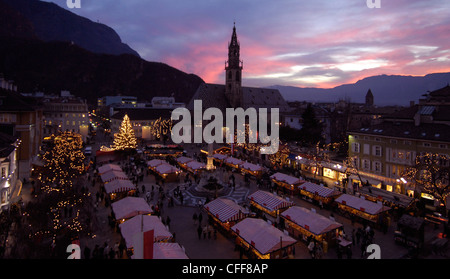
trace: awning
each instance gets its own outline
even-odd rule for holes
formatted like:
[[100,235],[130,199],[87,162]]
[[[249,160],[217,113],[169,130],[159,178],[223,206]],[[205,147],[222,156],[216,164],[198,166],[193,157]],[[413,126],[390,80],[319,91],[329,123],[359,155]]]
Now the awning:
[[272,211],[280,209],[289,207],[294,205],[294,203],[269,192],[259,190],[248,196],[248,199],[266,208],[270,211]]
[[223,223],[231,221],[236,221],[245,218],[244,213],[248,212],[244,208],[237,204],[233,201],[229,199],[223,198],[218,198],[206,204],[204,207],[207,211],[218,219]]
[[148,204],[143,198],[139,197],[133,197],[129,196],[111,204],[112,209],[114,213],[116,220],[122,219],[126,219],[131,218],[137,215],[144,214],[150,214],[153,212],[151,208]]
[[135,185],[129,180],[125,180],[117,179],[119,180],[114,180],[105,184],[104,186],[106,193],[110,194],[114,193],[125,192],[136,189]]
[[342,195],[335,199],[336,202],[350,207],[363,212],[373,215],[375,215],[391,209],[390,207],[385,206],[381,203],[377,203],[366,200],[364,197],[358,197],[346,194],[342,194]]
[[315,234],[316,235],[320,235],[341,227],[344,226],[339,223],[303,207],[294,206],[281,213],[282,216],[298,225]]
[[270,178],[280,182],[282,182],[286,183],[290,185],[294,185],[302,183],[303,182],[305,182],[299,178],[291,176],[279,172],[274,174],[270,177]]
[[147,215],[138,215],[130,219],[119,225],[122,236],[125,240],[127,248],[132,248],[134,243],[133,238],[137,233],[141,232],[145,232],[150,230],[154,230],[154,241],[157,242],[167,240],[173,237],[166,227],[157,216]]
[[246,242],[254,247],[258,251],[263,255],[273,252],[296,243],[297,240],[283,233],[283,232],[261,219],[253,218],[246,218],[232,227],[231,229],[240,237]]
[[334,196],[339,194],[341,193],[337,191],[327,187],[323,186],[310,182],[306,182],[297,187],[301,190],[307,191],[313,194],[320,195],[318,196],[325,197],[329,197]]

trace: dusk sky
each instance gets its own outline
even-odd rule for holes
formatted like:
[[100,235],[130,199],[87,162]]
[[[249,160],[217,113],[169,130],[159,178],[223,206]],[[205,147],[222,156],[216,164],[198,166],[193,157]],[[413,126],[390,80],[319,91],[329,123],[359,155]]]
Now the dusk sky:
[[47,0],[80,15],[110,26],[118,33],[122,40],[139,53],[144,60],[163,62],[188,73],[193,73],[210,83],[224,83],[224,64],[227,57],[227,45],[231,36],[234,21],[241,47],[241,58],[244,62],[243,85],[261,87],[278,84],[305,87],[318,87],[327,88],[356,81],[368,76],[383,74],[415,75],[420,76],[430,73],[450,72],[450,0],[419,1],[415,0],[380,0],[381,8],[368,8],[365,0],[276,0],[192,0],[188,1],[170,0],[81,0],[81,9],[67,9],[66,0]]

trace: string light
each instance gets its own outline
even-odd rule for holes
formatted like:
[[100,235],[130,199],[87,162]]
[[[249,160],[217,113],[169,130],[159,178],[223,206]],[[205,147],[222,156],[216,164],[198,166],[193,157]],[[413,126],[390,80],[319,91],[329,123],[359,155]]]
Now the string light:
[[127,114],[126,113],[119,129],[119,132],[114,134],[113,148],[116,150],[135,149],[137,146],[137,141],[129,118]]

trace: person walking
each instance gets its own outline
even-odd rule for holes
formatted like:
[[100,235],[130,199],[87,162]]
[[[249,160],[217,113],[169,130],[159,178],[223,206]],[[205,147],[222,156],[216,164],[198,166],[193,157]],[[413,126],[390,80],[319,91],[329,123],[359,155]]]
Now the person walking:
[[202,229],[200,224],[199,223],[197,230],[197,232],[199,240],[201,239]]

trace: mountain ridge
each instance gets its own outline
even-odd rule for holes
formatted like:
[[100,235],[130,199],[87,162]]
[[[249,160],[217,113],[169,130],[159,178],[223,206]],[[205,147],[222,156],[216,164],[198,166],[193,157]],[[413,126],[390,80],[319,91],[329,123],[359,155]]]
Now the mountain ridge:
[[[95,53],[110,54],[116,55],[125,54],[131,54],[140,57],[138,53],[126,44],[122,42],[120,37],[114,29],[104,24],[94,22],[87,18],[80,16],[60,7],[54,3],[35,0],[0,0],[0,6],[4,9],[8,9],[16,13],[28,22],[26,23],[31,25],[31,29],[35,38],[38,38],[46,42],[55,41],[63,41],[72,42],[86,49]],[[18,37],[27,37],[23,33]]]
[[301,87],[277,85],[269,86],[271,88],[278,89],[287,101],[334,102],[344,98],[353,102],[365,103],[365,96],[370,88],[374,96],[374,103],[377,105],[409,105],[410,101],[416,101],[429,91],[433,91],[443,87],[450,83],[450,73],[431,73],[423,76],[401,75],[388,75],[384,74],[380,75],[366,77],[350,84],[344,84],[331,88]]

